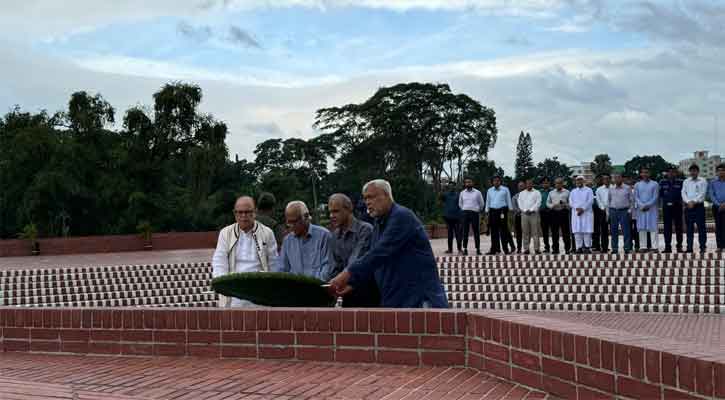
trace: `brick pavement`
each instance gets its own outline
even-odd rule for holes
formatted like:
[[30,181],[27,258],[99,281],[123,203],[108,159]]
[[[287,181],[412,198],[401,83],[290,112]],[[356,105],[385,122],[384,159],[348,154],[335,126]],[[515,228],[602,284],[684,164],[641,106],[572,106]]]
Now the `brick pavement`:
[[0,355],[0,399],[95,399],[124,400],[153,399],[259,399],[404,399],[427,400],[438,399],[495,400],[546,399],[545,395],[499,379],[487,374],[462,368],[432,367],[417,367],[261,361],[160,358],[128,358],[5,353]]

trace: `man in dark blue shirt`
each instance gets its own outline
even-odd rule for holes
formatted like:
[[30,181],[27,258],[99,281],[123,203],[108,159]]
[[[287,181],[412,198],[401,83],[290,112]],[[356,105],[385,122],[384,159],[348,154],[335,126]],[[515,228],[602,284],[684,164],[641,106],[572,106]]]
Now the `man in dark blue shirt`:
[[339,295],[343,295],[370,280],[374,279],[381,293],[381,303],[382,307],[401,308],[448,308],[447,297],[439,277],[433,252],[425,230],[422,224],[412,211],[394,202],[391,187],[387,181],[379,179],[367,183],[362,190],[369,214],[376,219],[370,249],[363,257],[358,259],[330,282],[331,289]]
[[676,167],[672,167],[668,171],[665,178],[660,182],[660,194],[659,196],[662,201],[663,216],[664,224],[665,253],[672,253],[672,231],[673,221],[675,226],[677,252],[682,252],[683,236],[683,211],[682,196],[683,180],[679,178],[679,174]]
[[461,238],[461,224],[462,212],[459,206],[459,193],[456,189],[455,185],[452,181],[448,186],[448,191],[441,195],[444,207],[444,219],[447,225],[448,237],[448,245],[446,254],[451,254],[453,249],[453,239],[455,238],[457,248],[459,253],[462,253]]

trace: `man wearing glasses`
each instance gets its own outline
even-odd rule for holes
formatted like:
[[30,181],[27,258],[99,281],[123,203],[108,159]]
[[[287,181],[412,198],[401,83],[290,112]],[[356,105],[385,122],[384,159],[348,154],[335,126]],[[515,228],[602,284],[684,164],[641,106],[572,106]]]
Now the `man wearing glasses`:
[[285,209],[285,220],[289,233],[284,239],[282,246],[280,261],[273,271],[278,272],[286,272],[300,275],[304,275],[326,281],[330,272],[331,265],[330,260],[330,246],[331,234],[326,228],[310,223],[310,213],[304,202],[298,201],[291,201]]
[[[277,245],[273,231],[268,227],[255,220],[255,202],[251,197],[243,196],[236,201],[234,209],[235,223],[224,228],[220,232],[216,248],[212,260],[213,278],[232,273],[259,272],[271,271],[278,261]],[[251,307],[255,305],[248,301],[219,295],[219,307]]]

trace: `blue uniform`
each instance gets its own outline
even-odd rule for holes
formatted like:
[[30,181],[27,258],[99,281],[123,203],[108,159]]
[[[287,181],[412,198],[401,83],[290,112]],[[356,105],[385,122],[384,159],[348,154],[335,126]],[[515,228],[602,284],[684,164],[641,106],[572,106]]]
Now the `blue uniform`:
[[381,302],[383,307],[404,308],[418,308],[426,306],[437,308],[448,308],[447,297],[439,277],[435,259],[428,237],[422,224],[412,211],[394,203],[389,214],[376,219],[370,249],[363,257],[356,260],[348,269],[351,276],[348,283],[353,287],[363,285],[365,281],[375,279],[381,293]]
[[663,179],[660,183],[660,196],[662,203],[664,228],[665,248],[666,251],[671,251],[672,247],[672,230],[674,221],[676,237],[676,245],[678,250],[682,250],[683,238],[683,209],[682,198],[683,180],[679,179]]

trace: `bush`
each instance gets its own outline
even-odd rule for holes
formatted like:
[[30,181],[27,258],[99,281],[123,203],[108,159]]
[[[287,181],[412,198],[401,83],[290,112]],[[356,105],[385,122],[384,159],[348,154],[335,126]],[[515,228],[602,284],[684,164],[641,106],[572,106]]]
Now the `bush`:
[[223,295],[250,301],[258,305],[278,307],[329,307],[335,304],[335,299],[329,295],[327,289],[322,286],[326,282],[306,276],[275,272],[257,272],[255,273],[235,273],[226,275],[213,279],[211,285],[213,290]]

